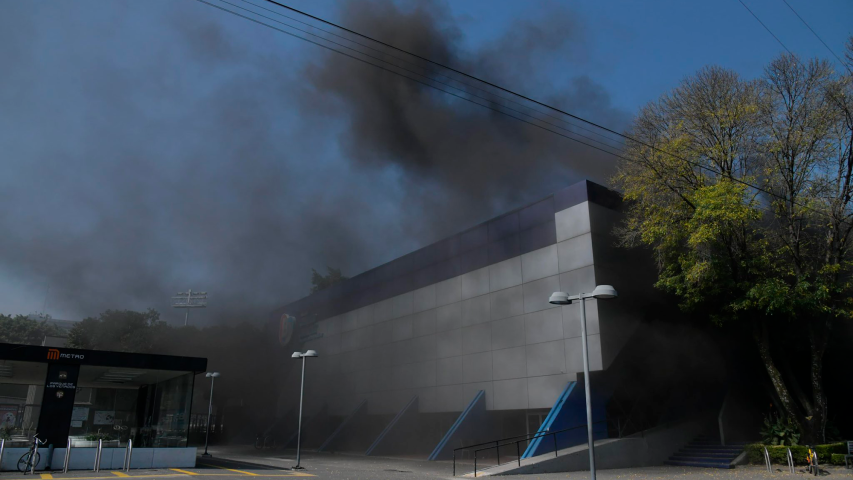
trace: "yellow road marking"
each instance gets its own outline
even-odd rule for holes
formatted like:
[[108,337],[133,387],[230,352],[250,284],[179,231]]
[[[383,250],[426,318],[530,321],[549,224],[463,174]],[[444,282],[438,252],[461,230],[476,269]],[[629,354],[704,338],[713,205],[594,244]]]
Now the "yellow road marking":
[[171,470],[185,474],[190,475],[198,475],[198,473],[193,472],[176,468],[172,468],[169,470]]
[[258,476],[258,474],[253,473],[240,470],[232,469],[220,466],[208,464],[199,463],[199,465],[207,466],[225,470],[229,471],[243,474],[251,476]]
[[[189,475],[200,476],[235,476],[229,473],[200,473],[177,469],[169,469],[179,472],[174,474],[157,474],[125,475],[130,478],[177,478]],[[280,474],[254,474],[246,471],[245,475],[249,476],[268,477],[310,477],[315,475],[306,473],[296,472]],[[110,477],[101,476],[99,477],[68,477],[68,480],[103,480]],[[4,480],[32,480],[27,477],[20,477],[18,478],[8,478]],[[42,477],[45,478],[51,478],[57,480],[56,477]],[[43,475],[52,475],[50,474],[40,474]],[[241,472],[235,470],[233,472]],[[115,474],[118,472],[110,472]]]
[[51,475],[53,474],[42,473],[40,475],[42,479],[51,479],[55,478]]
[[110,473],[119,477],[129,477],[129,475],[124,473],[125,472],[117,471],[111,471]]

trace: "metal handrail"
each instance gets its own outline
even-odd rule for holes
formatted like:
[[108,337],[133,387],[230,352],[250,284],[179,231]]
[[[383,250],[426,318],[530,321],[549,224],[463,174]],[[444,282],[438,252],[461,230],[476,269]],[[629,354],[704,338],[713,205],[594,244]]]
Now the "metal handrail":
[[[518,465],[520,466],[521,455],[519,446],[521,442],[532,440],[550,435],[554,435],[553,436],[556,457],[558,454],[556,434],[587,427],[586,423],[561,430],[540,432],[533,434],[520,435],[482,443],[457,448],[453,450],[453,476],[455,476],[456,468],[456,451],[461,450],[469,449],[480,446],[491,445],[488,447],[474,450],[474,476],[477,477],[477,452],[494,449],[496,449],[498,464],[499,464],[500,455],[499,446],[506,446],[515,445],[518,456]],[[593,422],[594,425],[608,422],[604,419],[603,421]],[[499,443],[516,439],[521,439],[514,442],[504,443]]]

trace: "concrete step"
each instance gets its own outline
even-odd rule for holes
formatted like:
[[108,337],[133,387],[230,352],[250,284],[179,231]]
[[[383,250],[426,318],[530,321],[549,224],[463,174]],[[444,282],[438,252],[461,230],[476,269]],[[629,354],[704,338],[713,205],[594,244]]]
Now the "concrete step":
[[719,454],[735,456],[739,455],[743,451],[742,449],[736,450],[707,449],[683,448],[678,451],[678,453],[699,454]]
[[696,461],[666,460],[664,463],[668,465],[697,467],[710,468],[730,469],[734,467],[728,462],[721,463],[719,462],[710,462],[698,460]]
[[724,459],[731,460],[737,457],[737,455],[724,454],[706,453],[686,453],[678,452],[671,457],[673,458],[709,458]]

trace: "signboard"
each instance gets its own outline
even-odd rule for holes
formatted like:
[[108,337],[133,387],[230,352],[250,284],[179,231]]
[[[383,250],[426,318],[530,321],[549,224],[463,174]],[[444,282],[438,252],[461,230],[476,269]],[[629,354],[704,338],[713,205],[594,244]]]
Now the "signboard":
[[71,423],[71,427],[82,427],[83,425],[83,421],[79,420],[72,420]]
[[111,411],[95,411],[93,425],[113,425],[115,420],[115,410]]
[[17,415],[19,406],[11,404],[7,404],[5,405],[0,405],[0,428],[12,428],[16,426]]
[[89,407],[75,406],[73,408],[71,420],[74,421],[84,421],[88,420],[89,411]]

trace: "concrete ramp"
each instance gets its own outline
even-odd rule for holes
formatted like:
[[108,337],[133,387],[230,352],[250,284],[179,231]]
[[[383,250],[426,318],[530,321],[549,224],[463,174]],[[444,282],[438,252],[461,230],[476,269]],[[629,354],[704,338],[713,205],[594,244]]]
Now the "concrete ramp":
[[[706,428],[709,422],[697,420],[656,428],[620,439],[604,439],[595,441],[596,469],[612,469],[662,465],[667,458]],[[487,468],[477,472],[477,476],[490,475],[507,475],[541,473],[553,473],[589,470],[589,456],[587,443],[559,450],[556,458],[553,451],[518,461]]]

